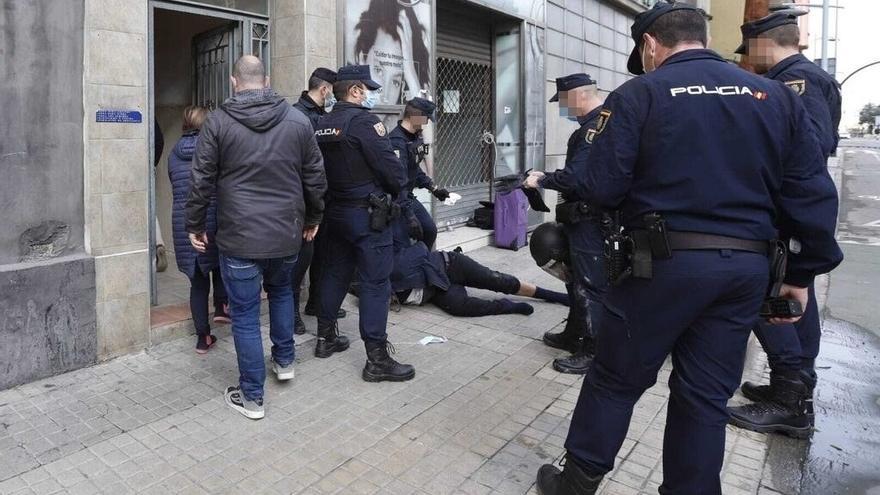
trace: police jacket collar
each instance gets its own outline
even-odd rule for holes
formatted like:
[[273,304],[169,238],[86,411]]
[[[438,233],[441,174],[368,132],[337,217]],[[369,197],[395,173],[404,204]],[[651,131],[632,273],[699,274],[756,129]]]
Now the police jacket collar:
[[303,91],[300,96],[299,101],[302,105],[308,109],[312,110],[317,111],[323,114],[325,111],[323,107],[318,105],[308,94],[308,91]]
[[765,75],[766,78],[775,79],[780,74],[792,66],[801,62],[806,62],[812,64],[806,57],[801,54],[795,54],[784,59],[771,68]]
[[671,64],[696,60],[707,59],[720,61],[727,63],[719,54],[712,50],[708,49],[689,49],[674,54],[667,58],[661,66],[662,67]]
[[582,126],[586,124],[590,121],[594,119],[602,110],[602,106],[600,105],[583,116],[578,117],[578,123]]
[[407,130],[402,124],[402,120],[398,120],[398,123],[397,121],[398,126],[404,134],[407,139],[411,141],[417,139],[421,136],[421,131],[419,131],[415,133],[413,133]]
[[359,109],[365,111],[369,110],[361,105],[345,101],[339,101],[333,106],[333,111],[348,109]]

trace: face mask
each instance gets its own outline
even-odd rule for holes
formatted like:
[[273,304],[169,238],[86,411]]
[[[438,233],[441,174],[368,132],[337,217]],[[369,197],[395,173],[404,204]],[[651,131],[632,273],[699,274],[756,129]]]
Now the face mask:
[[574,122],[578,122],[578,117],[576,116],[568,115],[570,116],[566,116],[567,120]]
[[647,50],[647,43],[646,41],[640,55],[643,68],[644,72],[648,73],[656,70],[656,65],[654,61],[654,54],[652,53],[651,57],[652,65],[653,67],[649,69],[646,63],[645,57],[645,53]]
[[331,93],[325,98],[324,103],[324,108],[325,110],[329,110],[331,108],[335,105],[337,101],[334,95]]
[[378,92],[371,90],[366,90],[365,92],[366,96],[365,100],[361,105],[367,109],[371,109],[375,107],[379,100]]

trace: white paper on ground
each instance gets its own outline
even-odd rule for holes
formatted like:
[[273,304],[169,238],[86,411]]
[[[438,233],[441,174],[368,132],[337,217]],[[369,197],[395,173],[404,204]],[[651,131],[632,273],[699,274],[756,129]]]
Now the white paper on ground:
[[447,342],[447,338],[440,336],[435,336],[431,335],[423,338],[419,341],[420,344],[426,346],[433,343],[443,343]]

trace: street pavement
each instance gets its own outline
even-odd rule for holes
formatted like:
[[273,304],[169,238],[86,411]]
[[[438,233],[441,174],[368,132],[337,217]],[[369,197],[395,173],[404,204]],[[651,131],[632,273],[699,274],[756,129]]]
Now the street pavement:
[[[357,339],[357,309],[347,300],[348,318],[340,321],[341,330],[355,341],[349,351],[324,360],[313,358],[314,335],[297,337],[296,379],[286,384],[267,378],[266,419],[251,422],[226,407],[221,392],[238,379],[234,351],[227,327],[219,329],[220,343],[205,356],[195,355],[192,339],[183,339],[91,367],[0,392],[0,494],[100,493],[417,494],[534,494],[534,476],[540,464],[559,461],[581,378],[556,373],[549,365],[560,353],[541,344],[544,331],[561,328],[567,309],[538,301],[533,316],[509,315],[467,319],[450,317],[434,307],[408,308],[391,315],[389,333],[401,361],[416,365],[417,377],[410,382],[369,384],[359,378],[365,355]],[[880,218],[880,202],[862,198],[880,189],[862,182],[880,178],[870,153],[847,149],[838,171],[843,187],[840,239],[869,239],[845,246],[848,261],[830,278],[819,281],[820,302],[827,301],[825,338],[817,397],[817,433],[811,442],[764,436],[728,427],[723,482],[724,494],[878,493],[878,361],[877,332],[876,287],[878,282],[877,229],[862,226]],[[662,441],[671,366],[667,361],[655,385],[640,399],[614,471],[606,477],[601,494],[655,494],[662,479]],[[514,252],[485,247],[470,254],[487,265],[560,291],[562,285],[538,269],[525,250]],[[744,379],[766,380],[766,360],[752,341]],[[427,335],[445,336],[449,342],[422,346],[417,342]],[[306,318],[313,333],[315,319]]]

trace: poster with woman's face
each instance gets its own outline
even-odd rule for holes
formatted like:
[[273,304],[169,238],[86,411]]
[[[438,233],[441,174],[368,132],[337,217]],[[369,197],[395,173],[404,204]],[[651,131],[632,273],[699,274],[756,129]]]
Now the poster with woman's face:
[[345,11],[344,59],[346,64],[366,64],[371,66],[372,78],[382,85],[379,105],[401,105],[415,96],[428,97],[431,93],[431,30],[432,0],[347,0],[343,3]]

